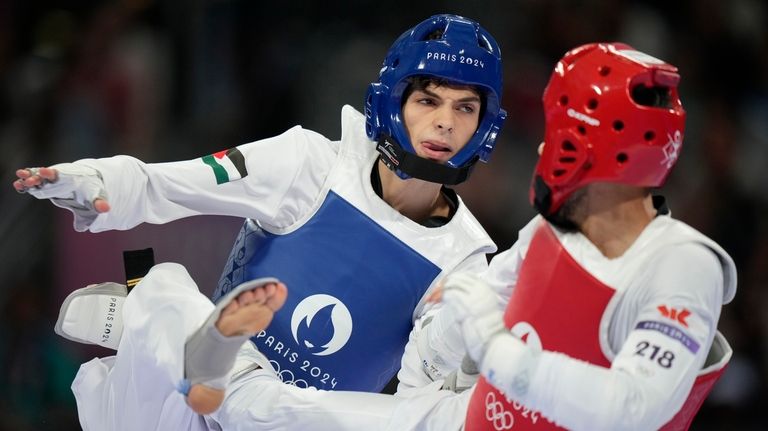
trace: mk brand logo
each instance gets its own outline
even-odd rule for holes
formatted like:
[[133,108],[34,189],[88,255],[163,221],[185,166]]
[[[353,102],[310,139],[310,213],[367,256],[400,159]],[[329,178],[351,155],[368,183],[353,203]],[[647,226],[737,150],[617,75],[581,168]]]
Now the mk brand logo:
[[674,308],[669,308],[665,305],[661,305],[656,308],[659,310],[663,317],[676,321],[680,323],[687,328],[688,324],[686,320],[692,312],[686,309],[679,310]]
[[296,343],[306,349],[312,354],[318,356],[325,356],[333,354],[345,346],[351,336],[353,324],[351,315],[347,307],[338,299],[332,296],[323,294],[318,294],[307,297],[299,303],[293,313],[291,320],[291,330]]

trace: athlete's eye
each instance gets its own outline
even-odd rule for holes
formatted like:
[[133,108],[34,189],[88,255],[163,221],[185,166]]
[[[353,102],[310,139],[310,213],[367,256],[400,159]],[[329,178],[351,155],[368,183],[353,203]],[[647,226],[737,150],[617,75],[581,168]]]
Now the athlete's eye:
[[428,97],[424,97],[417,100],[418,103],[429,106],[433,106],[436,105],[436,101],[432,98]]

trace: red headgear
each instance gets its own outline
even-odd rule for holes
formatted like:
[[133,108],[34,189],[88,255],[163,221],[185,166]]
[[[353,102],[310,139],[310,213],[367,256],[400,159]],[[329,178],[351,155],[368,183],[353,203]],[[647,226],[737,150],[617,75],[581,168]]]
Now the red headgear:
[[530,191],[530,200],[539,212],[545,216],[555,213],[571,193],[590,182],[612,182],[648,187],[660,187],[677,160],[682,144],[685,114],[679,99],[677,87],[680,78],[675,67],[621,43],[601,43],[581,46],[570,51],[558,62],[543,95],[546,125],[543,152],[536,167]]

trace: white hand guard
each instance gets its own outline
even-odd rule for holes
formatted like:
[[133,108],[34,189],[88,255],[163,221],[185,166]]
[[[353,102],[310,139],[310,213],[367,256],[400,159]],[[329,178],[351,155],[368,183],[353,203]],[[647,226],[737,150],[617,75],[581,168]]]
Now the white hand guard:
[[457,273],[448,277],[444,285],[443,301],[445,305],[444,310],[449,310],[453,318],[460,324],[465,346],[471,358],[481,364],[489,342],[493,336],[506,331],[503,322],[503,309],[499,299],[495,292],[477,276],[466,273]]
[[466,351],[463,340],[460,323],[451,315],[452,310],[442,307],[438,310],[424,319],[421,324],[421,329],[416,335],[416,344],[423,370],[433,381],[444,378],[458,366]]
[[508,396],[514,397],[519,401],[524,401],[523,397],[527,395],[530,383],[537,368],[540,352],[530,348],[509,332],[505,331],[493,336],[486,347],[485,355],[480,366],[480,373],[487,378],[490,383]]
[[29,188],[28,193],[39,199],[50,199],[54,205],[70,210],[75,216],[74,226],[77,231],[81,232],[86,230],[98,216],[98,212],[94,208],[93,201],[98,198],[107,200],[106,188],[101,175],[97,170],[86,166],[70,163],[62,163],[50,167],[57,170],[58,176],[56,180],[51,182],[44,182],[41,186]]
[[461,324],[465,344],[469,354],[480,366],[480,372],[495,386],[510,396],[515,396],[519,399],[527,394],[532,377],[537,367],[539,353],[530,348],[510,333],[503,324],[503,309],[498,296],[491,290],[489,286],[476,277],[468,274],[457,274],[449,277],[444,286],[443,300],[446,308],[452,309],[455,317]]

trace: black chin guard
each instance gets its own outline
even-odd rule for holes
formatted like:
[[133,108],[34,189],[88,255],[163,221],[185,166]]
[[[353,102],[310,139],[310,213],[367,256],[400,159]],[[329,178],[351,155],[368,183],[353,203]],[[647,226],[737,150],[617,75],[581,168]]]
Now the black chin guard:
[[532,202],[533,206],[544,218],[555,226],[566,231],[578,231],[578,227],[569,217],[564,205],[560,207],[557,211],[551,213],[552,197],[552,192],[550,188],[544,181],[540,175],[536,175],[533,183],[534,197]]
[[423,158],[404,150],[390,136],[382,135],[377,145],[377,149],[380,154],[380,160],[391,170],[395,172],[402,172],[412,177],[426,181],[446,185],[456,185],[465,181],[469,176],[475,164],[480,159],[476,155],[469,163],[462,167],[456,168],[445,165]]

